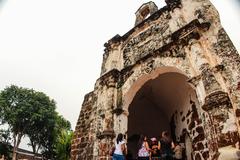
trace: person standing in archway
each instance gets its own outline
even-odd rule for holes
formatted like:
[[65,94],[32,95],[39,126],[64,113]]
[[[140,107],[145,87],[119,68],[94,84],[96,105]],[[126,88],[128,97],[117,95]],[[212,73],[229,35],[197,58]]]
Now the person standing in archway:
[[150,150],[151,150],[150,154],[151,160],[160,160],[161,156],[160,151],[160,141],[159,143],[155,137],[154,137],[152,138],[151,139]]
[[136,159],[141,160],[149,160],[150,153],[149,155],[149,153],[150,149],[147,141],[147,137],[143,135],[141,135],[138,143],[138,158]]
[[124,141],[123,134],[121,133],[119,133],[116,140],[115,145],[115,150],[113,154],[112,160],[125,160],[124,154],[126,151],[126,142]]
[[174,153],[174,160],[182,160],[183,158],[183,157],[182,153],[183,149],[178,140],[175,144]]
[[163,160],[172,160],[173,158],[173,154],[174,144],[172,140],[168,131],[163,131],[162,134],[161,141],[160,139],[161,153],[162,155],[161,156]]

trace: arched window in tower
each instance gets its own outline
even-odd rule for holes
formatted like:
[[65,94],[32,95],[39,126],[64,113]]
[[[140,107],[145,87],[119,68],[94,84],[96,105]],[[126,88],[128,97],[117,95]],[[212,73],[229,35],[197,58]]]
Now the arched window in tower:
[[144,4],[137,10],[135,14],[136,16],[135,26],[139,24],[150,16],[158,10],[158,8],[154,2],[150,1],[151,2],[148,2]]

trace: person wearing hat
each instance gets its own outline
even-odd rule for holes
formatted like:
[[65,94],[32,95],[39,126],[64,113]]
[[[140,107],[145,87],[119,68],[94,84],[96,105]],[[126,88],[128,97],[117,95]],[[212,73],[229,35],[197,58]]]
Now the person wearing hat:
[[153,137],[151,138],[150,151],[151,151],[150,154],[151,160],[160,160],[161,156],[160,151],[160,141],[159,143],[155,137]]

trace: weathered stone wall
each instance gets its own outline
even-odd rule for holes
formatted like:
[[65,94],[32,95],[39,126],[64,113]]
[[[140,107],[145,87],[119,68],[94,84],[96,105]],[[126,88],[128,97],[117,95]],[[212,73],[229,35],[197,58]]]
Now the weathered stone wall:
[[[221,25],[218,13],[209,0],[166,0],[167,5],[159,10],[153,2],[143,4],[136,13],[136,18],[135,27],[122,36],[116,35],[105,44],[105,51],[102,64],[101,76],[96,82],[94,91],[86,95],[83,104],[76,128],[72,145],[72,159],[106,159],[110,157],[108,152],[113,144],[113,141],[116,134],[121,133],[127,134],[128,130],[128,125],[129,107],[137,93],[145,83],[165,73],[176,73],[181,74],[187,77],[187,81],[192,88],[191,95],[192,98],[186,100],[180,109],[173,109],[169,113],[176,127],[175,132],[176,138],[182,142],[187,143],[191,149],[190,154],[192,158],[197,160],[206,159],[223,159],[221,149],[227,146],[235,145],[239,141],[240,123],[240,58],[232,43]],[[191,144],[185,140],[187,136],[191,139]]]
[[95,94],[92,92],[88,93],[90,94],[85,95],[78,121],[75,129],[74,136],[72,141],[71,154],[71,158],[75,160],[89,159],[93,159],[93,151],[94,141],[96,140],[95,121],[95,115],[97,115],[96,110],[95,104],[96,98]]

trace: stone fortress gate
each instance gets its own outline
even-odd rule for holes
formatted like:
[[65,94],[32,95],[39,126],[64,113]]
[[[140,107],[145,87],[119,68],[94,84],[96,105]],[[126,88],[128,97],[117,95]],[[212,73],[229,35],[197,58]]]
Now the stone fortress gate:
[[140,133],[150,137],[154,136],[159,138],[162,131],[168,130],[171,134],[174,141],[178,140],[185,145],[187,159],[204,160],[223,159],[226,148],[238,147],[240,128],[240,58],[230,39],[221,25],[218,12],[209,0],[166,0],[166,6],[160,9],[152,2],[144,3],[136,12],[135,26],[123,36],[116,35],[105,44],[105,52],[103,56],[101,75],[97,80],[93,91],[85,95],[80,114],[76,127],[72,143],[71,160],[101,160],[110,159],[109,151],[114,142],[116,135],[121,132],[126,135],[129,154],[136,156],[136,146]]

